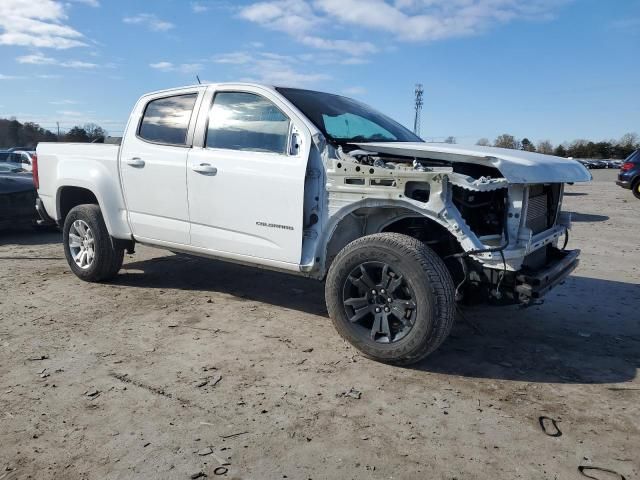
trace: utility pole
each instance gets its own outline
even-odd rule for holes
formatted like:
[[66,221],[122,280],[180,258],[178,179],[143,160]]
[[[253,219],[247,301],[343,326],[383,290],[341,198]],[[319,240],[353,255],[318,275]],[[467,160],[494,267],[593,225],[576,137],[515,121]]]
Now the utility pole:
[[60,138],[60,128],[58,120],[56,123],[57,127],[57,139],[59,142]]
[[421,113],[423,105],[423,94],[424,92],[422,84],[416,84],[414,94],[415,92],[415,102],[414,109],[415,107],[414,129],[414,133],[420,137],[421,121]]

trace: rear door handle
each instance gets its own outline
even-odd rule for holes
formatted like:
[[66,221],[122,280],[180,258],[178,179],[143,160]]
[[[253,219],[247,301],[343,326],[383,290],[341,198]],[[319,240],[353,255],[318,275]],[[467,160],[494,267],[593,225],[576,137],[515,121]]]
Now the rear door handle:
[[141,168],[145,166],[145,161],[138,157],[134,157],[127,160],[126,161],[127,164],[133,167]]
[[192,170],[200,174],[213,176],[217,174],[217,168],[212,166],[211,165],[206,163],[202,163],[202,164],[192,166]]

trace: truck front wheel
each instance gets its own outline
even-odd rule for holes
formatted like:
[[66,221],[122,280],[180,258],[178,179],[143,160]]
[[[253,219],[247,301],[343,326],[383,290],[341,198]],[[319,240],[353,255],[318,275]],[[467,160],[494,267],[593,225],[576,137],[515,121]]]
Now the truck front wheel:
[[409,364],[417,362],[437,349],[450,333],[455,317],[454,288],[451,277],[443,261],[428,247],[417,239],[397,233],[382,233],[359,238],[348,245],[337,255],[328,272],[325,290],[328,311],[338,332],[368,358],[383,362],[398,364]]
[[98,282],[110,279],[117,274],[123,263],[124,249],[115,247],[106,227],[99,206],[94,204],[86,204],[74,207],[68,214],[65,220],[63,228],[63,243],[65,255],[68,263],[74,274],[81,279],[90,282]]

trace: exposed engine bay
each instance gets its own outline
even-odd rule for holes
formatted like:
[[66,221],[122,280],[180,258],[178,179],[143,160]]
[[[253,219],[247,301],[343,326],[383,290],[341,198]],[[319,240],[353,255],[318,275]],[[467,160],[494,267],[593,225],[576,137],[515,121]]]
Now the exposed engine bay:
[[[518,292],[522,272],[539,270],[556,258],[556,246],[561,236],[568,235],[569,221],[559,214],[562,195],[562,184],[515,184],[508,181],[496,167],[475,163],[453,162],[444,159],[385,153],[346,146],[339,147],[324,159],[327,173],[328,216],[339,218],[351,203],[365,207],[347,220],[353,224],[354,236],[373,231],[402,231],[422,240],[444,259],[457,286],[456,295],[459,300],[476,298],[504,303],[531,303],[535,298],[534,294]],[[388,218],[377,213],[367,216],[367,208],[381,207],[390,211]],[[396,223],[387,228],[384,222],[392,219]]]

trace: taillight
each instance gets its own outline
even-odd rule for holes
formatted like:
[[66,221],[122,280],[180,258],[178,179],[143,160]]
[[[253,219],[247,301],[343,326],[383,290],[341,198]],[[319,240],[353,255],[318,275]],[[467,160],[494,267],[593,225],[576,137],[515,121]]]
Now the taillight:
[[39,184],[38,163],[38,159],[36,154],[32,154],[32,176],[34,185],[36,190],[40,189],[39,188]]
[[621,171],[626,171],[631,170],[634,166],[635,165],[631,162],[625,162],[620,168]]

